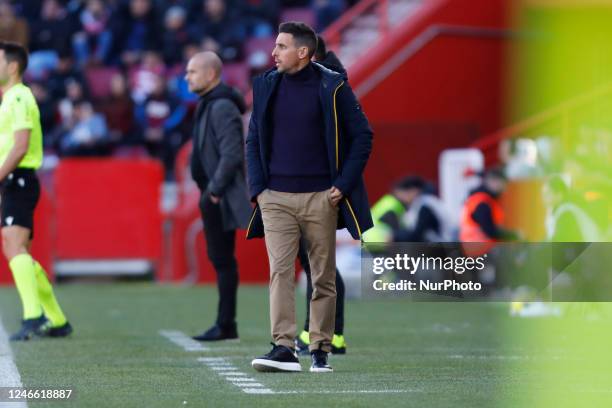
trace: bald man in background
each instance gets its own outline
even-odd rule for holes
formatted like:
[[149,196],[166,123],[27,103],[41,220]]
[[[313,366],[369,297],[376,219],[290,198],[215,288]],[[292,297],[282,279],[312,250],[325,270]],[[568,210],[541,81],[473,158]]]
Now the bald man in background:
[[193,151],[191,159],[191,173],[201,192],[200,205],[206,241],[208,257],[216,271],[219,294],[217,317],[212,327],[193,338],[200,341],[238,340],[236,313],[238,278],[238,271],[236,259],[234,255],[236,229],[247,227],[252,209],[249,201],[244,170],[243,125],[241,116],[245,111],[244,97],[221,81],[222,63],[217,54],[210,52],[201,52],[192,57],[187,66],[185,78],[191,91],[200,97],[194,118],[193,139]]

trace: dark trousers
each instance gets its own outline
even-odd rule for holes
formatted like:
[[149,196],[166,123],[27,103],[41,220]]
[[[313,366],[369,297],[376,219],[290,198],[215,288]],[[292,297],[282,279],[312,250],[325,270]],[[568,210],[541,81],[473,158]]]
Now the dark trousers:
[[[301,238],[299,244],[298,257],[306,275],[307,280],[306,297],[306,317],[304,327],[304,331],[309,331],[310,311],[310,303],[313,291],[310,266],[307,253],[305,238]],[[345,289],[343,280],[337,268],[336,269],[336,302],[335,323],[334,334],[343,335],[344,327],[344,311]]]
[[218,310],[216,324],[222,328],[235,328],[236,324],[236,311],[238,280],[238,271],[236,259],[234,255],[235,245],[235,230],[224,231],[221,210],[219,204],[214,204],[207,198],[200,207],[204,226],[208,257],[215,269],[217,276],[217,282],[219,294]]

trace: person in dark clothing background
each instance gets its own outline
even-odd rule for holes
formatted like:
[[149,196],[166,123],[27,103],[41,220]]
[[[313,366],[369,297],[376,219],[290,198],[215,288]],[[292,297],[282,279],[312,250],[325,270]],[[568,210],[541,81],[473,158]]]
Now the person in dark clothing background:
[[238,280],[238,268],[234,253],[235,247],[235,229],[246,228],[251,212],[244,171],[243,128],[241,115],[245,110],[245,104],[242,96],[221,81],[222,62],[218,56],[211,52],[201,52],[192,57],[187,66],[186,79],[190,91],[200,96],[195,115],[191,169],[192,176],[202,193],[200,203],[208,256],[217,273],[219,296],[217,319],[214,325],[193,339],[204,341],[237,339],[236,311]]
[[[308,347],[310,343],[309,337],[310,304],[313,292],[311,272],[307,252],[307,245],[304,239],[302,238],[299,245],[298,257],[303,268],[307,279],[306,290],[306,317],[303,329],[296,339],[296,349],[299,354],[309,354]],[[336,310],[334,334],[332,338],[331,354],[346,354],[346,344],[344,336],[344,319],[345,287],[344,282],[337,267],[336,270]],[[341,74],[346,74],[346,70],[333,51],[327,51],[326,45],[324,39],[319,35],[317,35],[317,47],[313,59],[316,62]]]
[[407,210],[400,219],[393,220],[387,218],[393,218],[396,214],[391,211],[386,215],[382,217],[383,222],[386,218],[389,225],[397,224],[393,234],[393,242],[449,242],[452,238],[452,227],[443,204],[435,194],[435,188],[420,177],[408,176],[395,185],[395,194]]

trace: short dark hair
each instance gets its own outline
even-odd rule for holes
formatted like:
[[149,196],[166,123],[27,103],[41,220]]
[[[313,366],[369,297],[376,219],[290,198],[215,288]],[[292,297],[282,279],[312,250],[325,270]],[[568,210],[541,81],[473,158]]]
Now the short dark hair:
[[317,37],[313,29],[308,25],[302,22],[286,22],[279,25],[279,33],[287,33],[292,35],[297,46],[306,46],[309,51],[308,55],[310,59],[314,54],[317,48]]
[[317,61],[321,61],[325,59],[327,52],[326,44],[323,38],[319,35],[317,35],[317,45],[315,53],[315,58]]
[[5,57],[8,63],[14,62],[18,63],[19,70],[19,74],[23,75],[27,68],[28,64],[28,52],[25,47],[19,44],[14,42],[0,41],[0,50],[4,50]]
[[394,186],[394,190],[409,190],[414,189],[423,190],[426,185],[425,181],[420,177],[416,176],[407,176],[402,179],[396,182]]

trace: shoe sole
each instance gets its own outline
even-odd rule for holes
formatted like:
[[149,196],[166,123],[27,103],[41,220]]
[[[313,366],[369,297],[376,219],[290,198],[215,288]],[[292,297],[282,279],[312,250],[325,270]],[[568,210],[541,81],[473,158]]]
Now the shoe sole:
[[310,367],[310,372],[317,373],[329,373],[333,372],[333,368],[329,367],[330,368],[322,368]]
[[301,372],[302,370],[300,363],[287,363],[279,362],[271,360],[263,359],[256,359],[252,361],[252,366],[256,371],[263,372]]

